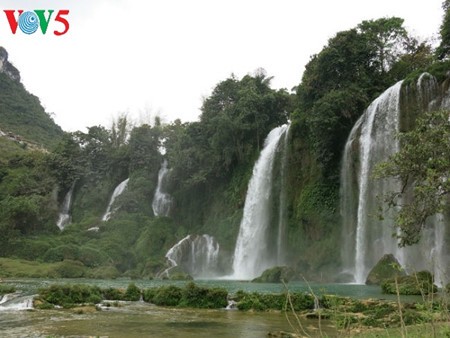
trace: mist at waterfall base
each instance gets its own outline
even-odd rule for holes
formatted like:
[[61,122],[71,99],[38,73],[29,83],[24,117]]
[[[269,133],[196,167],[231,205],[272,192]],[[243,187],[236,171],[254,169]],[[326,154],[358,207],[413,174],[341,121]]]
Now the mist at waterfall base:
[[353,282],[364,283],[370,270],[384,254],[393,254],[408,273],[427,270],[432,272],[438,285],[443,285],[448,281],[449,269],[445,241],[447,221],[443,215],[437,215],[429,220],[419,243],[411,247],[399,248],[396,236],[396,231],[392,225],[396,210],[392,209],[380,219],[377,217],[380,204],[380,197],[391,191],[400,191],[402,182],[392,179],[373,179],[372,174],[377,164],[386,160],[400,149],[399,141],[396,136],[413,114],[433,110],[450,108],[450,94],[448,90],[444,94],[434,77],[424,72],[417,82],[403,87],[401,81],[388,89],[371,104],[355,125],[351,132],[345,147],[341,175],[341,212],[343,225],[342,240],[342,257],[344,273],[351,276]]

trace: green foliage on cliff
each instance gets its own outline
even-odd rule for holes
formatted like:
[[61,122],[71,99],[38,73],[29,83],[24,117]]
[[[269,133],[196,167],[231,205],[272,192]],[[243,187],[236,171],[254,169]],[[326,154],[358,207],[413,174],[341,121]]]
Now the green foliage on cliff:
[[0,130],[18,135],[24,140],[46,148],[51,148],[56,145],[63,135],[62,129],[55,123],[50,115],[45,111],[37,97],[29,93],[19,81],[12,80],[9,76],[4,73],[0,73]]
[[[411,245],[419,241],[428,218],[439,213],[444,213],[448,208],[447,201],[450,190],[450,183],[448,176],[450,165],[450,130],[449,112],[445,111],[428,112],[418,119],[414,129],[399,136],[402,147],[399,152],[392,156],[389,160],[378,167],[378,177],[396,177],[403,183],[403,190],[389,193],[384,197],[389,207],[397,206],[401,200],[402,206],[395,220],[395,224],[400,230],[399,237],[401,246]],[[413,199],[409,198],[410,191],[406,188],[412,188]]]
[[299,125],[303,137],[316,158],[326,177],[337,178],[339,171],[339,163],[345,142],[352,127],[369,103],[383,91],[395,82],[402,79],[410,72],[421,67],[423,59],[429,60],[431,52],[427,45],[421,44],[408,35],[403,25],[403,19],[394,17],[365,21],[353,29],[337,33],[328,43],[321,52],[313,56],[306,66],[301,83],[297,88],[297,108],[292,117],[293,122]]

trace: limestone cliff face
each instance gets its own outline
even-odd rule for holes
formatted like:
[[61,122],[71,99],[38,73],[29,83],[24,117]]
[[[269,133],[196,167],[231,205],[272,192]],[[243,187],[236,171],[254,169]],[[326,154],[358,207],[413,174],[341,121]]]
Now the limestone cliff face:
[[0,72],[4,73],[7,75],[14,81],[20,82],[20,73],[8,60],[8,54],[6,50],[2,47],[0,47]]

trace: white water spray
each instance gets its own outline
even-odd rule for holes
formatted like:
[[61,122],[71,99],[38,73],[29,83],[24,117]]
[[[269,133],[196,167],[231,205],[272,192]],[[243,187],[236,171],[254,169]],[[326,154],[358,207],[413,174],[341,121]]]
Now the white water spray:
[[168,166],[167,160],[164,160],[158,173],[158,181],[153,200],[152,204],[152,208],[155,216],[169,216],[170,208],[172,204],[172,200],[171,196],[167,193],[163,191],[164,182],[169,171]]
[[260,274],[266,269],[277,263],[277,257],[270,257],[269,248],[269,240],[267,233],[270,225],[273,171],[273,164],[278,144],[281,138],[288,129],[288,125],[283,125],[272,130],[267,137],[263,148],[257,161],[254,166],[252,176],[249,183],[244,207],[244,211],[236,244],[233,263],[233,274],[232,278],[239,279],[250,279],[254,278]]
[[120,183],[115,189],[111,197],[106,211],[102,218],[102,221],[108,221],[116,210],[117,209],[113,209],[114,201],[115,203],[116,198],[122,194],[128,185],[129,180],[127,177],[127,179]]
[[57,223],[58,228],[62,231],[71,222],[70,209],[71,206],[73,193],[75,184],[73,184],[70,189],[65,196],[59,216]]

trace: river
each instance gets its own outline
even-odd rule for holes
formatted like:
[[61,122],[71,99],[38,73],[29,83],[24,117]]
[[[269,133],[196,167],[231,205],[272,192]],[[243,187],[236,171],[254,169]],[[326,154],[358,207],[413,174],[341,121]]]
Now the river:
[[[118,306],[112,306],[101,311],[47,310],[39,310],[29,309],[31,297],[38,292],[39,288],[53,284],[70,283],[79,283],[109,287],[125,287],[132,282],[141,288],[155,287],[170,284],[181,286],[187,283],[182,281],[138,280],[121,279],[113,280],[69,279],[6,279],[3,284],[14,285],[18,291],[14,299],[4,301],[0,306],[0,337],[87,337],[91,336],[132,338],[133,337],[222,337],[226,338],[247,337],[267,337],[268,332],[279,331],[293,331],[284,313],[274,312],[245,312],[225,309],[215,310],[184,309],[160,307],[142,302],[120,302]],[[334,294],[356,298],[390,298],[381,294],[379,287],[351,284],[308,284],[294,281],[288,285],[290,291],[298,291],[313,292],[317,295],[324,294]],[[279,284],[254,283],[224,280],[216,280],[212,281],[198,280],[196,284],[211,287],[224,287],[231,293],[241,290],[249,292],[284,292],[284,286]],[[303,320],[302,325],[314,336],[319,335],[318,320]],[[333,336],[337,333],[333,322],[321,321],[321,330],[329,336]],[[293,316],[289,314],[291,322],[295,323]]]

